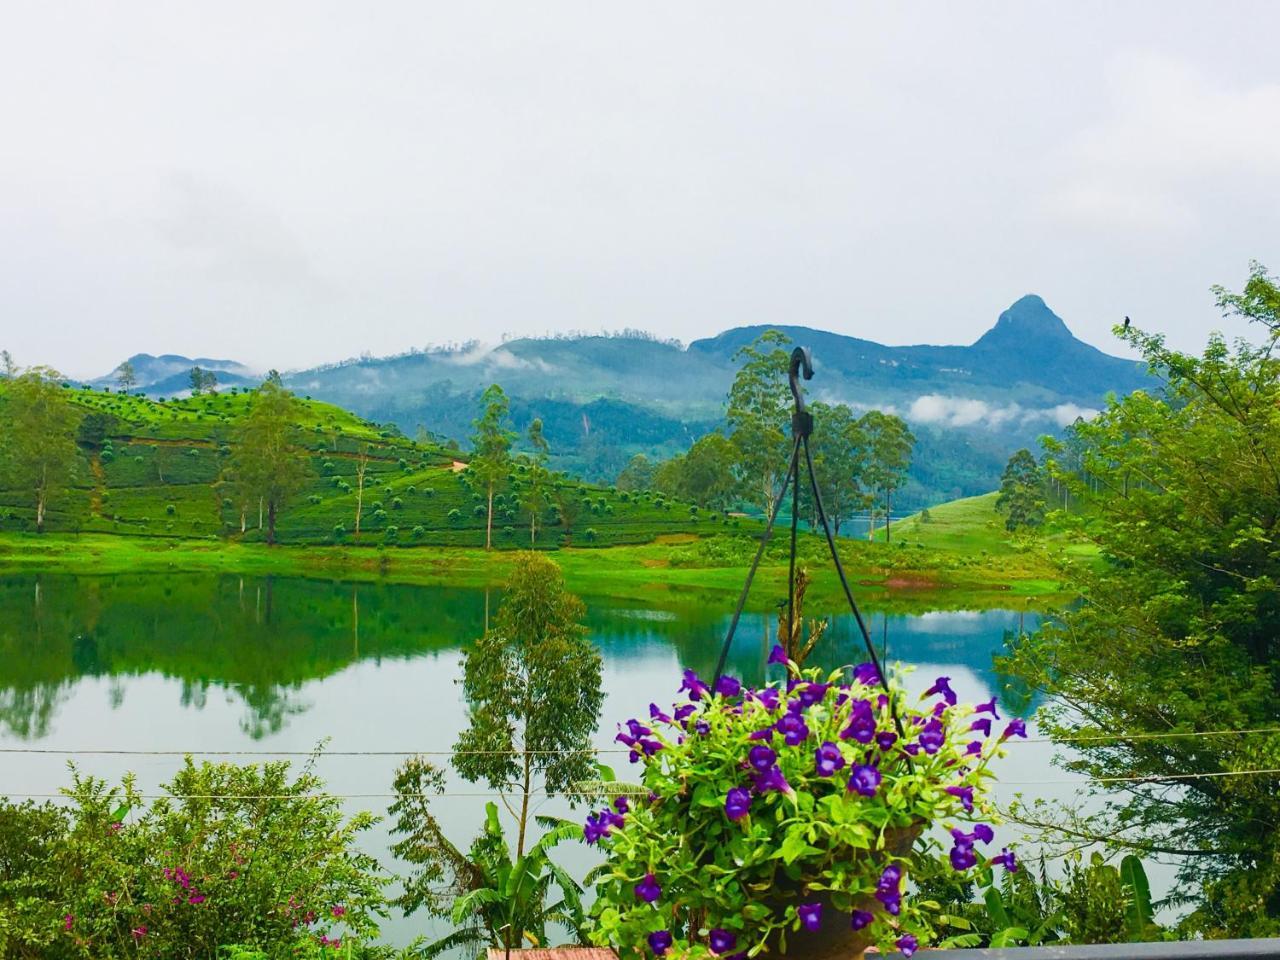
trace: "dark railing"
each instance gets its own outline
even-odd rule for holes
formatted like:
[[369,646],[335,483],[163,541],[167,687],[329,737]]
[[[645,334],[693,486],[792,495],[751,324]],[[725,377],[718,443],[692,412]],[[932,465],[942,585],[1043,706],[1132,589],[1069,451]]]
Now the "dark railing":
[[[916,955],[919,960],[1036,960],[1245,960],[1280,957],[1280,938],[1243,939],[1082,945],[1058,945],[993,949],[936,950],[921,951]],[[900,960],[901,954],[885,954],[885,960]]]

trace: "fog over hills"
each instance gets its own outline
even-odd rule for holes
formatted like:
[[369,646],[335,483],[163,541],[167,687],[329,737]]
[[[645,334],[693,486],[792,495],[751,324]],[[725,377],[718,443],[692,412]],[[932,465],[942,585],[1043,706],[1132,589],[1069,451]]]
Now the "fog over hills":
[[[1141,364],[1109,355],[1079,340],[1039,296],[1027,295],[1014,302],[976,342],[967,346],[894,346],[797,325],[739,326],[686,346],[637,334],[510,340],[495,347],[477,344],[421,350],[386,358],[365,357],[287,374],[285,383],[298,393],[338,404],[377,422],[393,422],[410,434],[420,427],[466,442],[481,390],[499,382],[511,397],[513,425],[521,431],[538,416],[560,464],[594,478],[612,478],[635,451],[663,457],[680,451],[722,421],[725,395],[735,370],[734,353],[770,328],[813,351],[816,374],[808,386],[812,398],[898,412],[910,422],[919,440],[911,484],[902,502],[919,504],[992,489],[1010,452],[1097,410],[1108,392],[1127,393],[1148,381]],[[141,388],[151,394],[181,392],[192,364],[216,371],[223,384],[251,382],[256,374],[235,362],[139,355],[131,359]]]

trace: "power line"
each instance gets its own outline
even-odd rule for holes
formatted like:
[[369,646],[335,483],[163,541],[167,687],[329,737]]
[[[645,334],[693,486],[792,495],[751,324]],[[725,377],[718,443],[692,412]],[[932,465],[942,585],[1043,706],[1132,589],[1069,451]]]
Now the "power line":
[[[225,750],[149,750],[106,748],[75,749],[28,747],[0,747],[0,755],[117,756],[174,756],[315,757],[319,759],[330,757],[396,757],[419,756],[449,757],[462,756],[531,756],[584,754],[603,755],[625,755],[632,751],[619,748],[583,748],[571,750],[469,750],[447,751],[415,750],[392,750],[322,751],[229,749]],[[1084,735],[1071,737],[1012,739],[1002,745],[1019,746],[1041,744],[1193,738],[1271,734],[1280,734],[1280,726],[1234,730]]]
[[[514,795],[517,791],[466,792],[446,790],[438,793],[359,793],[345,794],[323,793],[249,794],[135,794],[139,799],[198,800],[218,801],[225,800],[338,800],[407,798],[411,799],[468,798],[488,798]],[[1073,785],[1121,783],[1155,783],[1263,775],[1280,775],[1280,768],[1256,769],[1180,774],[1098,777],[1073,779],[999,780],[998,785],[1011,786]],[[647,789],[630,787],[624,783],[609,783],[610,790],[586,791],[593,794],[613,796],[648,796]],[[61,793],[9,793],[0,795],[20,799],[66,799],[69,795]],[[542,798],[551,798],[567,795],[533,790],[531,796]]]

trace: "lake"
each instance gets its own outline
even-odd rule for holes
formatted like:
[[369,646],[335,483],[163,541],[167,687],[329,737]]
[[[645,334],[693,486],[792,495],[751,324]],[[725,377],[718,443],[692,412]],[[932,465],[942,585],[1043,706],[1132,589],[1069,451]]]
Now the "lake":
[[[462,651],[481,631],[501,596],[495,591],[290,579],[185,574],[94,577],[0,576],[0,749],[49,751],[309,751],[323,742],[333,751],[448,752],[466,719],[458,681]],[[615,722],[647,714],[648,702],[671,703],[686,667],[711,675],[731,611],[694,605],[643,609],[587,596],[589,632],[604,654],[606,702],[597,744],[612,751]],[[922,691],[940,674],[949,675],[961,699],[977,701],[998,693],[1008,708],[1029,709],[993,670],[992,659],[1010,631],[1035,628],[1035,615],[1003,610],[896,615],[867,612],[874,637],[893,660],[917,667],[908,689]],[[1004,780],[997,795],[1062,796],[1071,791],[1045,743],[1015,743],[996,768]],[[5,753],[0,792],[15,798],[53,794],[68,783],[65,753]],[[397,756],[321,756],[316,769],[335,794],[387,794]],[[74,758],[83,771],[114,780],[132,770],[149,793],[179,767],[181,756],[86,754]],[[770,616],[745,615],[731,652],[728,671],[749,682],[762,679],[775,625]],[[486,787],[454,779],[436,806],[460,845],[474,837],[483,816]],[[838,616],[809,662],[832,666],[866,660],[851,616]],[[389,941],[404,942],[427,930],[426,920],[395,918],[383,929]],[[562,847],[564,863],[579,877],[592,861],[587,847]],[[385,811],[389,797],[349,799],[348,808]],[[366,838],[371,850],[387,861],[387,836],[378,829]],[[569,808],[552,800],[538,812],[565,814]],[[607,756],[625,777],[626,757]],[[1017,839],[1008,827],[996,842]]]

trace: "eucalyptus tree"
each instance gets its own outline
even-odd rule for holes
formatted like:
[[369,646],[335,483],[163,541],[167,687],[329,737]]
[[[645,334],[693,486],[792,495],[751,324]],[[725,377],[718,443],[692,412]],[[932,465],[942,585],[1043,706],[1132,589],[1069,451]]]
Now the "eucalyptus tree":
[[255,498],[265,507],[267,527],[266,542],[274,545],[278,516],[304,484],[308,472],[307,453],[292,441],[292,432],[300,417],[300,405],[290,392],[271,380],[267,380],[255,391],[248,411],[235,432],[236,443],[232,461],[234,473],[244,495]]
[[542,420],[537,418],[531,422],[527,435],[532,452],[527,465],[526,484],[521,500],[530,517],[530,542],[531,548],[536,542],[539,517],[549,502],[548,489],[550,482],[550,475],[547,465],[549,446],[544,434]]
[[535,793],[576,793],[575,785],[594,776],[595,766],[590,744],[603,701],[601,655],[585,634],[583,601],[566,590],[559,566],[541,554],[530,552],[519,554],[492,627],[464,657],[463,690],[469,709],[469,724],[456,741],[453,764],[462,776],[473,782],[484,781],[496,792],[517,824],[516,857],[524,853],[530,818],[530,805]]
[[789,355],[785,348],[792,341],[778,330],[767,330],[751,344],[739,349],[732,359],[742,363],[729,390],[726,416],[729,434],[737,455],[737,469],[745,497],[759,506],[767,514],[772,511],[779,486],[788,466],[788,426],[790,421],[791,401],[787,376]]
[[491,550],[494,494],[505,480],[511,468],[511,447],[515,435],[506,425],[509,412],[509,400],[499,384],[491,384],[481,396],[482,411],[480,417],[473,421],[472,456],[468,469],[487,494],[485,548]]
[[64,493],[75,476],[78,457],[75,435],[81,416],[61,385],[62,375],[50,368],[37,366],[26,370],[8,379],[2,398],[5,429],[0,435],[0,473],[5,477],[5,486],[21,491],[34,508],[36,532],[43,533],[49,504]]
[[121,391],[127,394],[138,383],[134,367],[130,361],[126,360],[117,367],[115,379]]
[[1010,458],[1002,475],[1000,488],[996,503],[996,510],[1005,514],[1005,528],[1011,532],[1034,529],[1044,523],[1046,506],[1044,495],[1044,476],[1033,454],[1025,448],[1019,450]]
[[903,485],[910,465],[915,439],[904,420],[895,415],[872,409],[860,418],[858,425],[865,438],[866,461],[865,474],[867,487],[878,495],[883,506],[885,525],[885,542],[891,541],[891,515],[893,495]]
[[617,489],[625,491],[640,491],[650,489],[653,485],[656,466],[644,453],[636,453],[628,462],[626,466],[619,474],[616,481]]
[[[816,402],[810,405],[815,421],[812,442],[814,466],[825,512],[831,521],[835,535],[839,534],[841,524],[855,512],[867,505],[867,494],[863,487],[868,459],[867,438],[860,422],[847,405]],[[807,488],[802,484],[801,493],[808,494]]]
[[11,354],[8,350],[0,350],[0,377],[7,380],[12,379],[18,375],[19,369]]

